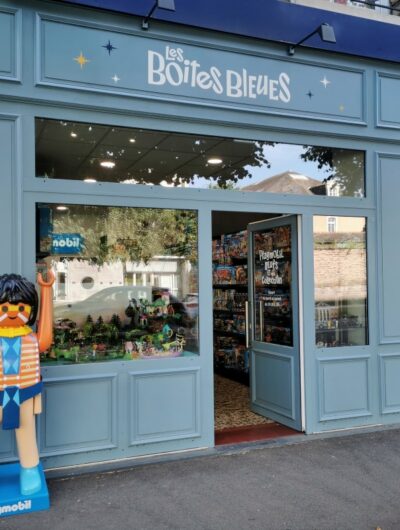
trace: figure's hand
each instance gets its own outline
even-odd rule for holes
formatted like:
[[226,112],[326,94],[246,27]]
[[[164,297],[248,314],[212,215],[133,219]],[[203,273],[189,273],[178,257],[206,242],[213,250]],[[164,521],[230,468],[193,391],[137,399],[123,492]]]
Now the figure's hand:
[[38,273],[37,280],[38,284],[42,287],[50,287],[54,284],[55,280],[55,277],[53,272],[49,269],[47,271],[47,276],[48,280],[46,282],[43,278],[41,273]]

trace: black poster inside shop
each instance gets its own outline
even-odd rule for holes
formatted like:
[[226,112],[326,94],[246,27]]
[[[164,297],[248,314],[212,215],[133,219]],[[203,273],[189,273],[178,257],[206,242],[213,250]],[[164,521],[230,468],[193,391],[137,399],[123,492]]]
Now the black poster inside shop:
[[272,228],[262,232],[254,233],[254,268],[255,334],[256,340],[283,345],[293,346],[292,329],[292,310],[291,287],[292,278],[291,269],[291,225]]

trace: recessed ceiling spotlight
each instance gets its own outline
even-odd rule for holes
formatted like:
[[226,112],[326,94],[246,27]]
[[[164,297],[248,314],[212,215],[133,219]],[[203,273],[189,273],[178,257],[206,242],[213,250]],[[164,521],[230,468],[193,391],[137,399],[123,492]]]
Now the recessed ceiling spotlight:
[[97,181],[96,179],[92,178],[85,178],[83,181],[87,183],[96,183]]
[[136,139],[134,138],[130,138],[129,141],[131,143],[135,143],[136,141]]
[[115,167],[115,162],[110,160],[105,160],[100,162],[100,166],[111,169]]
[[216,157],[212,157],[207,160],[208,163],[212,165],[217,165],[222,164],[223,160],[220,158]]
[[56,208],[56,210],[61,211],[67,211],[68,209],[68,207],[64,205],[58,205]]
[[71,132],[70,135],[71,137],[76,138],[78,136],[77,133],[73,132]]

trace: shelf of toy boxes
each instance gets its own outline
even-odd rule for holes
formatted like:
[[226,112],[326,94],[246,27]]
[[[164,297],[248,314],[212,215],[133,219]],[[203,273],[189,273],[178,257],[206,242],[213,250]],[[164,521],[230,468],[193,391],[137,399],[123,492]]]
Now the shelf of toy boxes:
[[246,335],[245,304],[248,298],[247,257],[247,231],[225,235],[213,239],[213,266],[214,330],[214,364],[215,372],[247,384],[249,380],[248,369],[248,353],[245,339]]

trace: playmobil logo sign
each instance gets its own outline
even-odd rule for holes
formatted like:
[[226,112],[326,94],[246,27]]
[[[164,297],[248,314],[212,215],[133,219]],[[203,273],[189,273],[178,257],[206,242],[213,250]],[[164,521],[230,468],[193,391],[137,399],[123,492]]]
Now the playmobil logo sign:
[[62,234],[52,234],[52,254],[78,254],[82,252],[83,246],[83,237],[79,234],[75,233],[71,233],[67,234],[66,233]]
[[183,48],[166,46],[164,53],[148,50],[148,84],[159,86],[169,85],[175,87],[185,86],[206,91],[211,91],[218,95],[224,95],[230,98],[241,98],[260,99],[265,98],[271,101],[279,101],[285,103],[289,103],[291,99],[290,84],[290,76],[283,71],[275,78],[265,74],[253,74],[245,68],[238,70],[228,69],[221,71],[216,65],[204,69],[198,60],[185,57]]
[[24,501],[19,501],[18,503],[7,505],[0,506],[0,515],[9,514],[31,510],[32,506],[32,501],[30,500],[26,500]]

